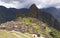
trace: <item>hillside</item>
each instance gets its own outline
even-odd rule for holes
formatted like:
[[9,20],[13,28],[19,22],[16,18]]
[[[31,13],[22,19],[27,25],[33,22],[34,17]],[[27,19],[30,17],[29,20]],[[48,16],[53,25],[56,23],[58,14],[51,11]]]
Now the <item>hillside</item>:
[[53,7],[49,7],[47,8],[39,9],[45,12],[51,13],[56,19],[58,19],[59,22],[60,18],[60,14],[59,16],[60,12],[60,9]]
[[31,34],[27,33],[24,34],[20,32],[12,31],[0,30],[0,35],[1,33],[0,38],[34,38]]
[[[36,34],[36,35],[39,34],[42,36],[50,37],[48,33],[50,32],[50,30],[45,23],[42,22],[34,18],[28,18],[30,17],[26,18],[25,17],[23,18],[19,17],[19,19],[18,20],[5,23],[4,23],[0,25],[0,29],[6,30],[9,31],[15,30],[15,31],[23,33]],[[47,34],[46,32],[47,30]],[[36,23],[36,21],[37,21],[37,22]],[[40,23],[40,24],[39,25],[39,23]],[[49,29],[49,30],[48,31],[48,29]]]
[[0,32],[1,36],[0,34],[1,37],[0,38],[60,38],[60,30],[59,32],[60,28],[59,29],[60,25],[58,21],[50,14],[46,12],[40,11],[38,9],[34,3],[28,10],[26,13],[21,13],[23,12],[17,13],[17,14],[14,19],[1,24],[0,25]]
[[56,18],[55,19],[53,15],[47,12],[42,11],[37,8],[35,4],[33,4],[29,9],[27,13],[26,14],[27,17],[33,17],[43,21],[44,22],[50,26],[51,26],[57,29],[58,30],[60,30],[59,26],[60,28],[60,23],[59,22]]
[[[58,37],[59,38],[59,34],[60,32],[56,30],[56,29],[54,30],[54,28],[50,27],[46,23],[44,23],[41,20],[38,20],[36,18],[31,18],[31,17],[24,17],[23,19],[22,17],[17,18],[16,20],[13,21],[7,22],[0,25],[0,28],[1,30],[6,30],[7,32],[12,32],[16,34],[15,31],[24,34],[28,33],[28,35],[27,36],[35,37],[31,35],[36,34],[37,35],[39,34],[40,36],[44,36],[45,38],[53,38],[54,36],[56,38]],[[2,35],[3,36],[5,33]],[[50,35],[52,33],[52,35]],[[57,34],[56,36],[55,34]],[[1,31],[0,34],[1,34]],[[26,36],[24,37],[25,38]],[[30,35],[30,34],[32,34]],[[25,36],[23,35],[23,36]],[[52,35],[54,35],[52,36]],[[4,32],[4,31],[3,32]],[[13,31],[14,31],[14,32]],[[10,34],[9,34],[10,35]],[[5,36],[4,36],[5,37]],[[8,37],[8,36],[7,36]],[[10,36],[11,37],[11,36]],[[19,36],[20,37],[20,36]],[[22,37],[22,36],[21,36]]]

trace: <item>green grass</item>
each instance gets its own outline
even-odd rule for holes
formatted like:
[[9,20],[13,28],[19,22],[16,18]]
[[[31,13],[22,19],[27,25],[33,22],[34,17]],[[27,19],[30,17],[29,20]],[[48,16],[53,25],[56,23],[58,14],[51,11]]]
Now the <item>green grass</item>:
[[51,27],[50,27],[52,31],[51,30],[50,35],[54,38],[60,38],[60,31],[57,30]]
[[[32,35],[29,34],[26,34],[26,33],[21,33],[21,32],[18,32],[16,31],[16,32],[10,32],[10,31],[6,31],[6,30],[0,30],[0,38],[29,38],[30,37],[30,38],[34,38]],[[17,37],[16,35],[18,35]],[[17,34],[15,35],[15,34]],[[18,37],[19,36],[19,37]]]
[[[40,35],[43,35],[44,34],[42,30],[41,31],[40,26],[35,23],[28,18],[23,18],[25,23],[29,25],[31,25],[37,30]],[[30,32],[32,32],[31,29],[30,30],[29,28]]]
[[31,38],[35,38],[31,35],[33,34],[25,33],[24,34],[29,36]]
[[14,32],[19,35],[23,38],[28,38],[26,35],[25,37],[23,33],[20,33]]
[[0,38],[19,38],[14,35],[10,33],[5,30],[0,30]]
[[28,18],[23,18],[25,23],[30,24],[33,22]]
[[[42,35],[40,36],[46,35],[51,38],[50,34],[48,33],[52,30],[47,26],[49,25],[44,24],[46,25],[45,28],[46,26],[45,30],[47,31],[43,31],[41,27],[40,29],[40,26],[36,24],[36,23],[32,21],[28,18],[23,18],[25,23],[29,25],[32,25],[38,32],[38,34]],[[29,28],[30,32],[32,32],[31,28],[30,30]],[[42,22],[42,21],[41,20],[41,22]]]
[[23,33],[19,32],[15,31],[17,32],[13,32],[15,33],[20,36],[22,37],[20,38],[34,38],[31,34],[27,33]]

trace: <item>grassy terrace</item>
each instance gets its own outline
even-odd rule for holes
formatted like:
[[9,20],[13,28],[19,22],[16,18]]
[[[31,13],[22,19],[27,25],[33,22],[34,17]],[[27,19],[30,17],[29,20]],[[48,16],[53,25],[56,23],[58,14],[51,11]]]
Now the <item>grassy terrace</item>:
[[19,38],[17,37],[11,33],[5,30],[0,30],[0,38]]
[[23,18],[25,23],[29,25],[32,25],[38,32],[39,33],[41,34],[39,35],[44,35],[44,33],[40,28],[40,26],[35,23],[28,18]]
[[0,30],[0,38],[30,38],[28,37],[33,38],[31,37],[35,38],[33,36],[27,33],[24,34],[20,32],[11,32],[4,30]]
[[[29,25],[31,25],[36,29],[37,29],[38,32],[41,36],[46,35],[50,38],[52,38],[49,33],[51,30],[48,26],[49,25],[44,26],[47,28],[45,30],[47,31],[43,31],[41,27],[40,29],[40,26],[35,23],[28,18],[23,18],[25,23]],[[31,32],[32,32],[32,31],[31,30]]]

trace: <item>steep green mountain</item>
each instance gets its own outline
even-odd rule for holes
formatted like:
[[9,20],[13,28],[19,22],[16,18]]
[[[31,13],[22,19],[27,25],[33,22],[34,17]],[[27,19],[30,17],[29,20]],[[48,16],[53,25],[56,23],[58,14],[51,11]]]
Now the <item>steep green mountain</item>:
[[27,13],[26,14],[27,17],[33,17],[43,21],[44,22],[53,27],[57,29],[58,30],[60,30],[59,26],[60,28],[60,24],[57,19],[56,19],[50,14],[46,12],[38,10],[38,9],[34,3],[29,9]]

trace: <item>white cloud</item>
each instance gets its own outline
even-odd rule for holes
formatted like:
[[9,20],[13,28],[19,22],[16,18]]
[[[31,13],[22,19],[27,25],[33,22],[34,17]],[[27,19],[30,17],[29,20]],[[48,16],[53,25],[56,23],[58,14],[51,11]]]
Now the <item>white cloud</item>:
[[16,8],[17,6],[17,2],[15,3],[16,2],[6,3],[2,1],[0,1],[0,5],[2,5],[8,8],[12,7]]
[[13,0],[9,2],[7,1],[5,2],[0,0],[0,5],[4,6],[8,8],[12,7],[13,8],[24,8],[25,6],[25,8],[30,6],[33,2],[31,1],[27,1],[29,0],[25,1],[20,2],[22,1],[13,1]]
[[53,7],[59,6],[60,8],[60,4],[57,3],[60,3],[60,0],[56,1],[58,0],[38,0],[36,3],[37,7],[39,8],[48,7],[52,6]]
[[35,3],[36,4],[38,8],[42,8],[52,6],[58,8],[60,8],[60,0],[56,1],[58,0],[0,0],[0,5],[2,5],[8,8],[12,7],[13,8],[26,8],[27,7],[28,8],[31,4]]

